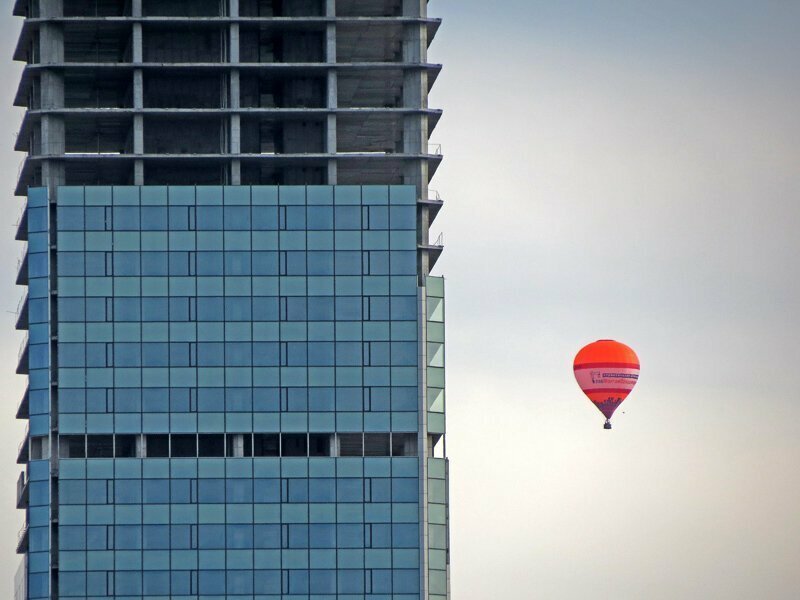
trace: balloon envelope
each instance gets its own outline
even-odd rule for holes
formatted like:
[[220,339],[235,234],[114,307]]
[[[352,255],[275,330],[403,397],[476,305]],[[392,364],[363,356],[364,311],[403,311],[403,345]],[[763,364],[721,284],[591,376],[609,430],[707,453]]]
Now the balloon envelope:
[[600,340],[587,345],[579,351],[574,360],[574,374],[579,385],[587,396],[608,420],[635,386],[638,379],[640,366],[638,357],[632,349],[624,344],[611,340]]

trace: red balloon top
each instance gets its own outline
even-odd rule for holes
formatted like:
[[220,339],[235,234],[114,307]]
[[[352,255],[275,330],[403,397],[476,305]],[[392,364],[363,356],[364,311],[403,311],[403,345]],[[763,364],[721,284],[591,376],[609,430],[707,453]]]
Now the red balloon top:
[[640,366],[638,357],[634,351],[626,345],[613,340],[600,340],[589,344],[580,350],[576,356],[574,362],[574,368],[585,365],[590,365],[594,363],[599,363],[608,366],[614,365],[622,367],[623,365],[638,369]]

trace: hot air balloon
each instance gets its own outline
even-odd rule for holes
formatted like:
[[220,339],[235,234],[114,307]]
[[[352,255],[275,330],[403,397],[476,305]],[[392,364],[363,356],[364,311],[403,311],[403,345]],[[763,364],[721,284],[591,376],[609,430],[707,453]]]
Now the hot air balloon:
[[603,414],[606,418],[604,429],[612,429],[610,419],[615,411],[631,392],[638,380],[640,365],[636,353],[629,347],[613,340],[600,340],[584,346],[576,356],[574,362],[574,373],[578,384],[589,399]]

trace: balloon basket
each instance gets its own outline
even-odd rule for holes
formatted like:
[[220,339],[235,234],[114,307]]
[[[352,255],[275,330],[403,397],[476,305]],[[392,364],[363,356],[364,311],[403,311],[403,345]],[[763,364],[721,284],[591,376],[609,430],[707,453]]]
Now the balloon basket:
[[604,428],[606,430],[610,430],[612,429],[612,425],[610,421],[608,420],[605,421]]

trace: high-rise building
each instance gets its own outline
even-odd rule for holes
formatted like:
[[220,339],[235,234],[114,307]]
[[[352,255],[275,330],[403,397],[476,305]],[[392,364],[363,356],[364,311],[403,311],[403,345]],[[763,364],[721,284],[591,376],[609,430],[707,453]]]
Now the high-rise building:
[[427,0],[16,0],[14,14],[25,18],[15,58],[26,63],[15,103],[27,108],[16,148],[27,153],[16,192],[27,198],[16,236],[27,243],[17,278],[27,289],[16,325],[27,332],[16,371],[29,379],[16,416],[30,423],[19,452],[18,505],[27,517],[17,545],[24,559],[14,585],[18,599],[252,599],[443,600],[449,597],[447,467],[444,453],[444,280],[430,275],[442,245],[429,242],[429,227],[443,204],[427,187],[442,157],[428,143],[441,111],[428,109],[428,92],[441,66],[427,63],[427,50],[440,22],[427,16]]

